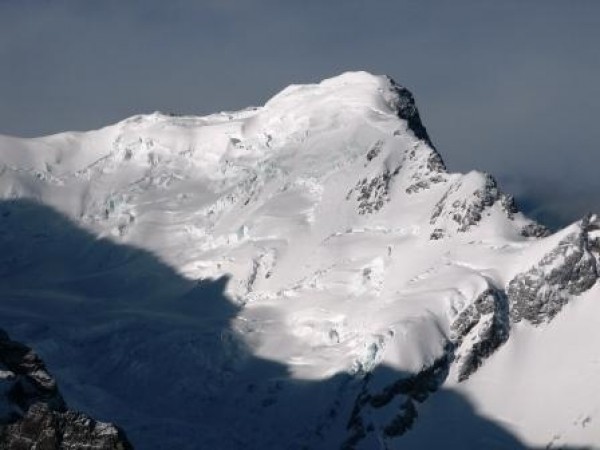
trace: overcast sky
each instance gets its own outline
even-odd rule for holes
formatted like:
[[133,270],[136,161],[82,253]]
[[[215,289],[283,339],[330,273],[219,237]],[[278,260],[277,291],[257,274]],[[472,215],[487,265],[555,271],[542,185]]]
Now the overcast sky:
[[433,1],[367,0],[135,0],[0,0],[0,133],[31,137],[60,131],[94,129],[137,113],[156,111],[199,114],[262,104],[272,95],[290,83],[314,82],[347,70],[364,70],[389,75],[413,91],[430,135],[452,171],[483,170],[493,173],[530,213],[554,225],[575,219],[590,210],[600,211],[600,16],[600,0]]

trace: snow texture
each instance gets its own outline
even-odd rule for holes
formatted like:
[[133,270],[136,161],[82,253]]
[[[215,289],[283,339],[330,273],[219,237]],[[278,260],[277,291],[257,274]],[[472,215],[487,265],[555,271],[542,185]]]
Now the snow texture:
[[[66,402],[94,417],[119,424],[137,448],[315,448],[433,448],[449,442],[457,448],[512,448],[553,445],[593,446],[600,441],[600,398],[594,395],[600,370],[593,348],[600,340],[596,299],[600,234],[595,215],[554,234],[523,215],[490,174],[448,172],[421,121],[412,94],[387,77],[351,71],[317,84],[289,86],[260,107],[205,116],[139,115],[99,130],[26,139],[0,136],[0,326],[37,350],[57,377]],[[552,395],[554,408],[507,407],[505,399],[518,395],[519,405]],[[550,356],[561,359],[572,339],[582,345],[564,364],[550,364]],[[577,366],[586,371],[572,382],[570,377]],[[560,423],[578,424],[557,432]],[[561,319],[570,313],[576,322]]]

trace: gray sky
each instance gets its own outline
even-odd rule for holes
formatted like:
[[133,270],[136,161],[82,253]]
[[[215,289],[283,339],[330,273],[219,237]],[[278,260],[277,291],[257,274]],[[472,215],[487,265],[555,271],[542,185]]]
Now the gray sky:
[[600,1],[596,0],[475,0],[471,1],[329,0],[0,0],[0,133],[26,136],[97,128],[140,112],[160,111],[199,114],[260,104],[288,84],[312,82],[352,69],[388,74],[413,91],[427,129],[451,170],[477,169],[492,172],[527,211],[553,225],[573,220],[590,210],[600,211],[600,103]]

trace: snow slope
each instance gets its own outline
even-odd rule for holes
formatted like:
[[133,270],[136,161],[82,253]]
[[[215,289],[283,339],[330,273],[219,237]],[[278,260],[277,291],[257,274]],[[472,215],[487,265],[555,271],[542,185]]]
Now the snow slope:
[[99,418],[119,423],[138,448],[416,448],[446,441],[465,448],[511,448],[528,445],[593,445],[600,442],[600,397],[594,392],[600,369],[593,345],[600,342],[597,306],[600,223],[594,215],[553,234],[521,214],[488,173],[449,174],[422,124],[411,94],[388,78],[355,71],[312,85],[289,86],[262,107],[201,117],[154,114],[136,116],[99,130],[29,139],[0,137],[1,252],[0,271],[0,326],[35,347],[58,378],[67,402]]

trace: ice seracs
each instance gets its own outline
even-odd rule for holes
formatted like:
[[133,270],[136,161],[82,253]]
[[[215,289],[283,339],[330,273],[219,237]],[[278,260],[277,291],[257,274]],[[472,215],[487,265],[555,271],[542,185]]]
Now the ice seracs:
[[[387,77],[352,71],[316,84],[289,86],[261,107],[206,116],[139,115],[96,131],[60,134],[36,139],[0,138],[0,194],[5,199],[28,199],[53,208],[90,234],[119,246],[145,250],[174,271],[158,285],[119,247],[104,251],[101,258],[84,251],[60,257],[75,257],[77,274],[62,273],[57,285],[53,252],[68,238],[50,227],[41,243],[8,219],[3,222],[2,250],[21,264],[6,262],[2,288],[8,299],[50,293],[48,302],[71,315],[78,307],[95,326],[77,326],[77,331],[57,338],[73,355],[68,374],[82,384],[89,375],[84,363],[86,346],[117,352],[99,370],[92,394],[74,390],[78,403],[90,413],[120,410],[119,423],[142,448],[183,445],[205,434],[225,449],[245,441],[249,446],[283,448],[292,440],[300,447],[403,448],[410,433],[416,440],[432,421],[424,402],[435,405],[436,391],[453,389],[487,407],[488,417],[509,420],[508,431],[527,444],[547,445],[554,436],[529,417],[514,419],[486,390],[480,374],[496,379],[490,393],[511,385],[510,377],[493,378],[511,364],[506,352],[517,351],[527,330],[564,326],[558,318],[572,303],[588,309],[598,278],[598,220],[594,215],[554,235],[519,212],[511,196],[502,192],[492,175],[477,172],[449,173],[422,122],[411,93]],[[203,294],[206,280],[223,283],[228,306],[208,306],[196,315],[187,302]],[[130,288],[107,297],[83,288],[110,274]],[[162,354],[153,353],[166,348],[173,382],[182,377],[181,389],[164,387]],[[322,395],[323,402],[302,406],[292,420],[284,416],[307,393]],[[59,347],[47,346],[44,356],[50,364],[64,364]],[[61,323],[60,316],[31,314],[32,324]],[[36,273],[36,290],[14,283],[16,270],[21,279]],[[14,328],[21,314],[14,307],[1,325]],[[566,409],[576,411],[579,400],[559,392]],[[144,401],[124,408],[118,397],[125,394]],[[40,339],[34,326],[21,331],[24,338]],[[600,435],[588,430],[578,442],[594,442]],[[29,260],[39,249],[48,249],[44,260]],[[189,367],[198,367],[197,383],[189,379]],[[117,376],[118,372],[137,377],[138,384]],[[263,366],[286,368],[275,376]],[[143,393],[151,389],[163,392],[154,399]],[[198,406],[181,413],[191,397]],[[206,422],[196,420],[198,412],[212,415]],[[143,426],[148,423],[163,423],[165,428]],[[222,427],[225,420],[238,427]],[[508,372],[519,374],[518,364]]]

